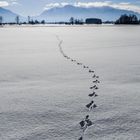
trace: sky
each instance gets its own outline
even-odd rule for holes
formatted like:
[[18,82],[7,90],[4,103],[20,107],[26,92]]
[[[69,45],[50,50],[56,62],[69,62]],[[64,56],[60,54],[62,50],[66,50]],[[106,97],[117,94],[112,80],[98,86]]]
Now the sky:
[[140,0],[0,0],[0,7],[1,7],[12,10],[14,12],[19,14],[23,16],[33,16],[38,15],[44,11],[44,10],[48,10],[54,7],[62,7],[69,4],[79,7],[87,7],[85,8],[92,7],[97,7],[108,6],[113,7],[119,9],[131,10],[136,12],[140,13]]

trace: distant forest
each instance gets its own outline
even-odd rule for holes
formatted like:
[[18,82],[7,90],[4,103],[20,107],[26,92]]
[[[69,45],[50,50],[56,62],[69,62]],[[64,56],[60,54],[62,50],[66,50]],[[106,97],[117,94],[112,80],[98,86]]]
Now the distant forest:
[[114,23],[117,24],[140,24],[140,20],[138,19],[136,15],[131,15],[123,14],[125,15],[121,15],[121,17]]
[[85,21],[82,19],[76,19],[73,17],[70,18],[68,22],[62,22],[64,21],[56,22],[47,22],[44,20],[38,21],[40,20],[34,20],[30,18],[32,17],[28,16],[28,21],[26,22],[22,22],[20,21],[20,17],[18,16],[15,17],[15,22],[10,22],[12,23],[6,22],[5,24],[4,20],[4,19],[1,15],[0,18],[0,25],[6,25],[6,24],[13,25],[15,24],[16,25],[31,24],[29,25],[44,24],[59,24],[74,25],[92,24],[103,24],[101,23],[108,24],[129,24],[133,25],[140,24],[140,19],[137,19],[139,18],[135,15],[131,15],[123,14],[125,15],[121,15],[116,21],[110,21],[102,22],[102,19],[94,18],[89,18],[85,19]]

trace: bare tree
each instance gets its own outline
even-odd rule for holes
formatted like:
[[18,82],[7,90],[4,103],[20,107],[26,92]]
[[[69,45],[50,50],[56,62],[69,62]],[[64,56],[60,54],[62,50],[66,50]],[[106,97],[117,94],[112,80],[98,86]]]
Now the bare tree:
[[19,24],[19,19],[20,21],[19,16],[16,16],[15,21],[16,19],[16,24]]
[[28,16],[28,24],[30,24],[30,16]]
[[0,25],[2,25],[3,21],[3,17],[1,15],[0,17]]
[[69,23],[73,25],[74,23],[74,17],[71,17],[69,21],[71,22]]
[[42,19],[41,24],[45,24],[45,20],[43,20]]

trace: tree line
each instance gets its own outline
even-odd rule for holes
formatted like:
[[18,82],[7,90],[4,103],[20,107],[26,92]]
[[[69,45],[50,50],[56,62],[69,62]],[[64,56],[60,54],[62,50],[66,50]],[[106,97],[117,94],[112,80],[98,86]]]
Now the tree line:
[[31,19],[30,15],[29,17],[28,15],[28,21],[27,22],[23,21],[21,21],[19,16],[17,16],[15,17],[15,21],[13,22],[4,22],[4,19],[1,15],[0,18],[0,25],[10,24],[11,25],[15,24],[19,25],[24,24],[30,24],[34,25],[35,24],[45,24],[46,23],[45,20],[40,20],[42,21],[36,20]]
[[19,25],[24,24],[29,24],[33,25],[38,24],[47,24],[45,23],[49,24],[47,23],[52,24],[61,24],[76,25],[91,24],[103,24],[101,23],[108,24],[108,23],[115,24],[140,24],[140,21],[137,16],[133,14],[127,15],[128,14],[124,14],[120,16],[119,19],[117,19],[114,23],[113,21],[109,22],[111,21],[102,22],[102,20],[97,18],[89,18],[85,19],[85,22],[83,19],[79,19],[72,17],[70,18],[68,22],[61,22],[63,21],[57,22],[47,22],[44,20],[39,21],[39,20],[36,19],[34,20],[30,18],[32,17],[28,16],[28,18],[27,22],[25,22],[21,21],[19,16],[17,16],[15,17],[15,21],[13,22],[4,22],[4,19],[1,15],[0,18],[0,25],[11,24],[9,25],[15,24]]
[[116,20],[115,24],[140,24],[140,21],[136,15],[132,14],[133,15],[129,14],[131,15],[124,14],[123,16],[122,14],[118,20]]

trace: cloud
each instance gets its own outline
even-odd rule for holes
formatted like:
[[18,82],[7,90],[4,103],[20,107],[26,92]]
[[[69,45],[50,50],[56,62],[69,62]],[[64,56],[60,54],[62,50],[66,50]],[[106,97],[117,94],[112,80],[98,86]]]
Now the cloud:
[[20,5],[17,0],[10,0],[10,4],[8,4],[12,6],[15,5]]
[[19,5],[19,3],[15,1],[11,2],[11,5]]
[[87,8],[94,7],[99,7],[110,6],[111,4],[111,2],[110,1],[106,1],[104,2],[82,2],[74,3],[74,6]]
[[106,6],[118,9],[124,10],[128,10],[140,13],[140,6],[135,5],[128,2],[112,3],[114,2],[108,1],[101,2],[97,1],[99,2],[79,2],[71,4],[67,3],[54,3],[46,4],[45,8],[44,9],[44,10],[48,10],[52,8],[61,7],[63,7],[67,5],[72,5],[76,7],[92,8],[93,7],[102,7]]
[[70,4],[66,3],[48,3],[50,4],[46,4],[46,7],[45,5],[44,10],[48,10],[53,8],[62,7],[63,7]]
[[118,4],[113,4],[112,7],[115,8],[124,10],[128,10],[140,13],[140,6],[134,5],[133,5],[130,3],[120,3]]
[[10,0],[9,2],[5,1],[0,1],[0,7],[3,7],[16,5],[21,5],[16,1],[18,0]]
[[0,7],[10,6],[8,5],[10,4],[6,1],[0,1]]
[[79,2],[74,4],[75,6],[80,7],[90,8],[91,7],[102,7],[106,6],[118,9],[127,10],[128,10],[140,13],[140,6],[135,5],[128,2],[114,3],[110,1],[107,1],[103,2]]

